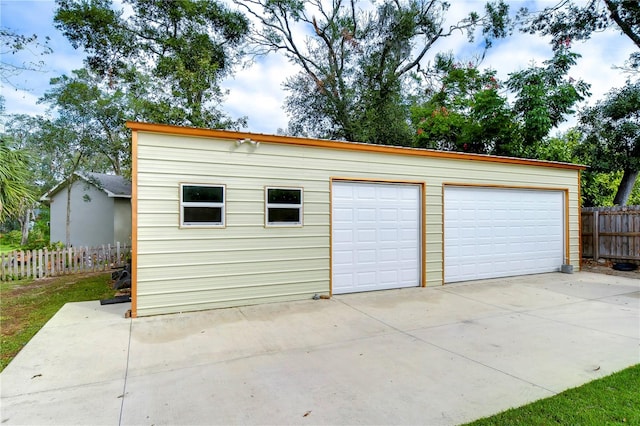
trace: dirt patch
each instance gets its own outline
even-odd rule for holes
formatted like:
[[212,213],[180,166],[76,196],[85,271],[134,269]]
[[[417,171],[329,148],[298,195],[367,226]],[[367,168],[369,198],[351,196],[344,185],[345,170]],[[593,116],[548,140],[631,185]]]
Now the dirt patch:
[[608,261],[604,263],[597,262],[590,259],[583,259],[582,267],[582,271],[589,272],[605,274],[609,275],[625,277],[630,278],[640,279],[640,267],[634,271],[620,271],[612,268],[614,262]]
[[2,295],[4,297],[11,298],[26,294],[31,294],[40,289],[49,287],[52,283],[60,283],[61,281],[66,285],[71,285],[78,281],[89,277],[98,276],[105,273],[103,272],[91,272],[89,273],[61,276],[41,278],[26,282],[22,281],[17,281],[15,282],[9,281],[2,283],[4,287]]

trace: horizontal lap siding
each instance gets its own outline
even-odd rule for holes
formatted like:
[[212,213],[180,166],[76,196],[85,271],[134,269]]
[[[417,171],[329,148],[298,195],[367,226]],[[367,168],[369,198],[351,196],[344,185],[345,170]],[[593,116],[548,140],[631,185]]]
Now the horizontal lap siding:
[[[237,147],[234,140],[228,141],[139,132],[137,161],[138,207],[138,247],[137,303],[138,315],[146,315],[275,301],[298,299],[329,292],[330,266],[330,178],[343,178],[426,182],[425,264],[427,285],[440,285],[443,279],[442,210],[443,183],[567,188],[570,192],[570,247],[572,264],[578,266],[578,224],[577,171],[519,165],[377,153],[265,143],[255,147],[245,144]],[[226,184],[226,227],[222,229],[179,229],[179,187],[180,183]],[[264,227],[264,186],[302,187],[304,191],[304,227]]]

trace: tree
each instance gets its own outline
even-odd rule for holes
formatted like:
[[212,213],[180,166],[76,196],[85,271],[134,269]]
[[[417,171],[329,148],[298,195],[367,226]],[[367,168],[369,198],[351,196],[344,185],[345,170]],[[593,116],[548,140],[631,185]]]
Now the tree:
[[[87,70],[76,70],[71,77],[63,76],[52,80],[52,87],[41,100],[51,105],[51,117],[16,115],[8,118],[5,128],[6,132],[24,148],[37,153],[42,159],[31,170],[31,178],[39,188],[40,194],[59,181],[66,181],[68,196],[77,171],[84,170],[103,172],[110,171],[118,173],[126,173],[128,166],[128,137],[124,128],[124,115],[130,111],[122,93],[117,89],[109,93],[100,88]],[[69,223],[71,211],[70,197],[67,196],[67,231],[66,244],[69,244]]]
[[115,9],[112,0],[56,0],[58,7],[54,20],[57,26],[76,48],[82,46],[88,54],[86,61],[89,68],[112,85],[124,85],[146,101],[146,119],[162,123],[224,128],[242,125],[244,120],[233,121],[216,108],[224,95],[218,81],[230,72],[240,52],[239,48],[248,29],[248,22],[242,14],[230,10],[215,0],[177,0],[173,1],[151,0],[124,0],[132,9],[132,14]]
[[29,167],[30,159],[27,150],[13,149],[6,135],[0,136],[0,223],[10,218],[17,219],[21,217],[26,209],[35,202],[35,194],[30,185],[30,178]]
[[[532,12],[525,8],[520,9],[517,19],[521,25],[521,30],[532,34],[539,33],[552,36],[553,47],[559,48],[568,41],[589,39],[594,32],[600,32],[613,27],[626,36],[640,49],[640,3],[632,0],[592,0],[576,2],[568,0],[563,0],[538,12]],[[640,52],[633,52],[629,59],[630,70],[640,71]]]
[[571,67],[575,65],[579,55],[570,51],[568,43],[555,50],[553,58],[544,62],[544,67],[532,66],[527,69],[510,74],[506,86],[515,94],[516,98],[513,109],[518,115],[523,125],[522,131],[523,143],[521,155],[532,156],[535,151],[535,145],[543,140],[549,133],[553,127],[566,120],[566,115],[574,113],[573,105],[591,95],[589,91],[590,85],[581,80],[577,81],[567,75]]
[[12,78],[24,71],[41,71],[44,67],[43,60],[15,62],[7,59],[23,51],[29,52],[31,56],[36,57],[46,55],[52,53],[52,48],[48,45],[49,37],[45,38],[44,42],[40,42],[37,35],[23,35],[5,27],[0,27],[0,81],[5,84],[16,87]]
[[580,127],[585,136],[584,140],[579,148],[581,155],[586,158],[594,171],[603,172],[609,172],[622,171],[622,176],[613,203],[617,205],[625,205],[628,200],[640,173],[640,81],[630,82],[621,89],[615,89],[608,93],[605,99],[599,102],[595,106],[584,109],[580,117]]
[[566,114],[572,113],[574,105],[588,95],[588,85],[580,80],[576,81],[566,75],[578,56],[565,49],[556,50],[553,58],[545,62],[543,67],[533,65],[525,70],[511,73],[505,85],[495,78],[495,72],[490,70],[481,72],[474,63],[462,64],[456,63],[451,56],[439,56],[435,68],[442,72],[439,89],[427,91],[428,101],[412,108],[413,122],[417,129],[416,144],[423,147],[499,155],[536,158],[538,146],[543,143],[553,127],[565,120]]
[[495,71],[491,70],[480,71],[472,61],[465,64],[455,62],[452,55],[437,55],[434,70],[438,73],[439,87],[427,90],[428,101],[412,107],[412,123],[416,129],[415,146],[442,150],[481,153],[511,153],[508,147],[515,143],[520,133],[515,115],[511,110],[506,97],[499,93],[501,85],[495,76]]
[[[503,36],[507,31],[507,6],[501,1],[486,4],[484,16],[473,13],[447,29],[444,25],[444,17],[449,6],[445,1],[435,0],[381,1],[364,11],[360,2],[336,0],[328,4],[319,0],[308,2],[293,0],[248,0],[235,2],[261,24],[250,36],[257,53],[280,52],[300,68],[300,73],[287,81],[284,88],[290,92],[285,104],[291,119],[289,129],[295,133],[327,138],[390,144],[409,144],[411,137],[408,121],[408,104],[403,88],[411,74],[420,70],[425,56],[437,41],[459,32],[466,33],[471,40],[477,28],[481,28],[488,46],[492,38]],[[301,32],[305,37],[297,37]]]
[[92,135],[90,145],[92,150],[91,155],[96,162],[100,157],[109,164],[109,169],[117,175],[130,175],[130,134],[125,127],[125,121],[135,115],[135,101],[118,87],[110,88],[100,83],[100,79],[86,69],[72,71],[72,76],[64,75],[51,80],[51,88],[40,101],[47,103],[60,114],[74,116],[81,120]]
[[34,142],[39,145],[41,151],[49,153],[52,158],[56,158],[57,168],[57,174],[66,181],[67,196],[66,217],[66,232],[65,245],[70,245],[71,188],[75,178],[75,172],[81,170],[103,171],[95,168],[95,158],[92,154],[96,151],[94,146],[93,127],[84,120],[82,116],[64,110],[56,119],[41,119],[40,127],[34,138]]

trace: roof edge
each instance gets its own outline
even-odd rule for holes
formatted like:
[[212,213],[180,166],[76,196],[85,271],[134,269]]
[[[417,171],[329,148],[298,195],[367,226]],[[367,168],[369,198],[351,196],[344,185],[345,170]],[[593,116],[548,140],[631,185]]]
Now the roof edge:
[[576,170],[584,170],[588,166],[576,164],[551,161],[499,156],[482,154],[441,151],[419,148],[340,141],[265,134],[227,130],[190,127],[162,124],[127,121],[126,126],[133,131],[176,135],[194,137],[202,137],[226,139],[240,139],[252,138],[257,139],[261,142],[285,144],[348,150],[428,157],[474,161],[524,165]]
[[[80,172],[75,171],[73,175],[81,179],[87,183],[92,185],[98,189],[106,194],[108,198],[131,198],[131,195],[116,194],[106,189],[106,188],[97,186],[93,180],[87,177]],[[52,196],[61,190],[68,182],[67,178],[60,182],[51,188],[51,189],[41,196],[39,200],[42,202],[49,202]]]

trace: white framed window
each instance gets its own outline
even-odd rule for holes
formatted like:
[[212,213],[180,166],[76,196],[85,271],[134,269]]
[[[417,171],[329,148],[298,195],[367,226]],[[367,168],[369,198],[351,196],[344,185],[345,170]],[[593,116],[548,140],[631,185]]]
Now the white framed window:
[[266,226],[301,226],[303,223],[303,192],[302,188],[279,187],[265,187],[265,220]]
[[226,190],[225,185],[195,184],[185,183],[180,185],[180,227],[225,227],[225,212]]

